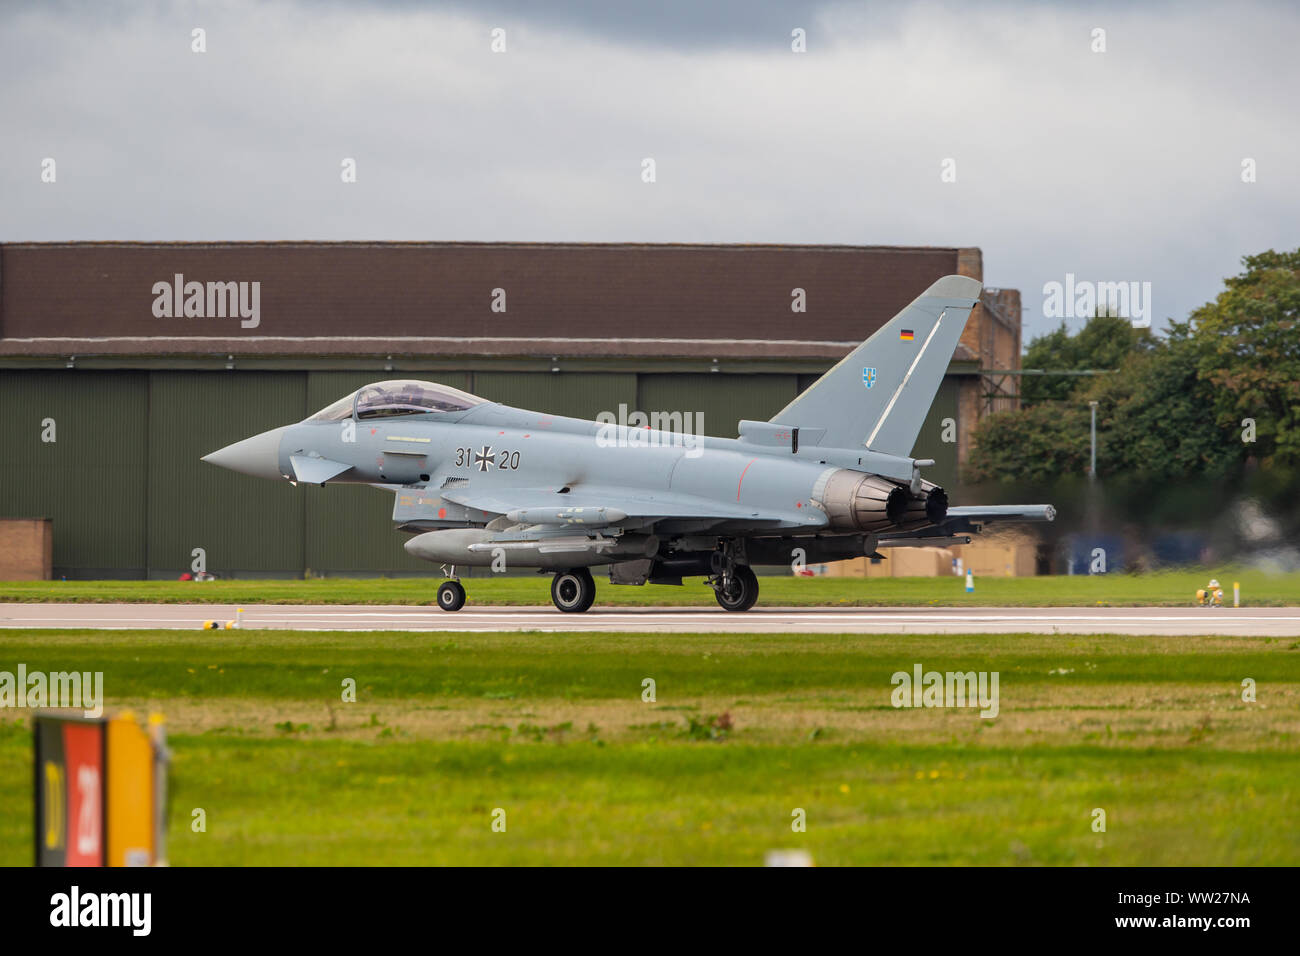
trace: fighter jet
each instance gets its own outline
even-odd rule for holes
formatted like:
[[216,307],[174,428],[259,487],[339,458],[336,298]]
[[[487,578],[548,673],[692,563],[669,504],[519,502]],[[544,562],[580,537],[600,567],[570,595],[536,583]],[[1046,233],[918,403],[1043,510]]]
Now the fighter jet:
[[259,434],[204,456],[203,460],[241,473],[296,483],[366,482],[395,492],[395,527],[413,535],[404,545],[409,553],[444,566],[436,603],[447,612],[462,609],[467,596],[455,570],[467,566],[552,572],[551,599],[561,612],[585,612],[597,593],[591,567],[606,567],[612,585],[681,584],[684,577],[703,576],[723,609],[739,612],[753,607],[760,587],[753,566],[813,564],[880,553],[878,549],[966,542],[989,521],[1053,521],[1052,505],[950,507],[944,490],[920,475],[934,461],[912,458],[911,450],[982,286],[971,277],[942,277],[769,421],[740,420],[737,439],[696,436],[669,429],[561,417],[503,405],[431,381],[395,380],[368,384],[303,421]]

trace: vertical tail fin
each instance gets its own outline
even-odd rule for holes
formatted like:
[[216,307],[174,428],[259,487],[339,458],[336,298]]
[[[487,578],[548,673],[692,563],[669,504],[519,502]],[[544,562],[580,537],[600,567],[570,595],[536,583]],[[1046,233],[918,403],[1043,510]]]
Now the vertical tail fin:
[[983,286],[974,278],[952,275],[941,278],[780,412],[770,421],[792,427],[825,428],[819,445],[848,448],[864,445],[873,451],[908,457]]

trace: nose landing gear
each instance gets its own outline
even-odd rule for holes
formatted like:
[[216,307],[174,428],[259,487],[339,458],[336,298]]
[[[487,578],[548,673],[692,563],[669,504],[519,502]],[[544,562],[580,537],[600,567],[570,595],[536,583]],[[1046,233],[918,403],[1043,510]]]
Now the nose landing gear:
[[[442,582],[437,591],[437,603],[442,610],[450,612],[458,611],[463,608],[466,600],[466,593],[464,588],[455,576],[455,566],[451,566],[449,574],[449,580]],[[443,569],[446,574],[448,570],[445,565]]]

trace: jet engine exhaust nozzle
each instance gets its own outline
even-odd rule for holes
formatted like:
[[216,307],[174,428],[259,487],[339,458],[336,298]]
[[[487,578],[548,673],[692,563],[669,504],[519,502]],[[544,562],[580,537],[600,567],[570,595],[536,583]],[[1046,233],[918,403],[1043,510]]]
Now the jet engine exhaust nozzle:
[[845,469],[835,469],[822,479],[813,497],[821,503],[828,517],[829,525],[833,530],[871,532],[887,530],[908,530],[941,522],[946,515],[948,505],[947,496],[940,487],[931,482],[923,481],[921,495],[914,498],[906,487],[881,477]]

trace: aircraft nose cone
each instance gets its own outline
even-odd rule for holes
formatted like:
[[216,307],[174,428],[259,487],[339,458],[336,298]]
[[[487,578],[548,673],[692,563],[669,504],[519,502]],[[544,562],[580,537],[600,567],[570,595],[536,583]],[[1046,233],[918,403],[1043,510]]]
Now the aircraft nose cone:
[[283,477],[279,465],[279,450],[282,437],[290,426],[283,426],[234,443],[202,457],[202,461],[250,476],[275,479]]

